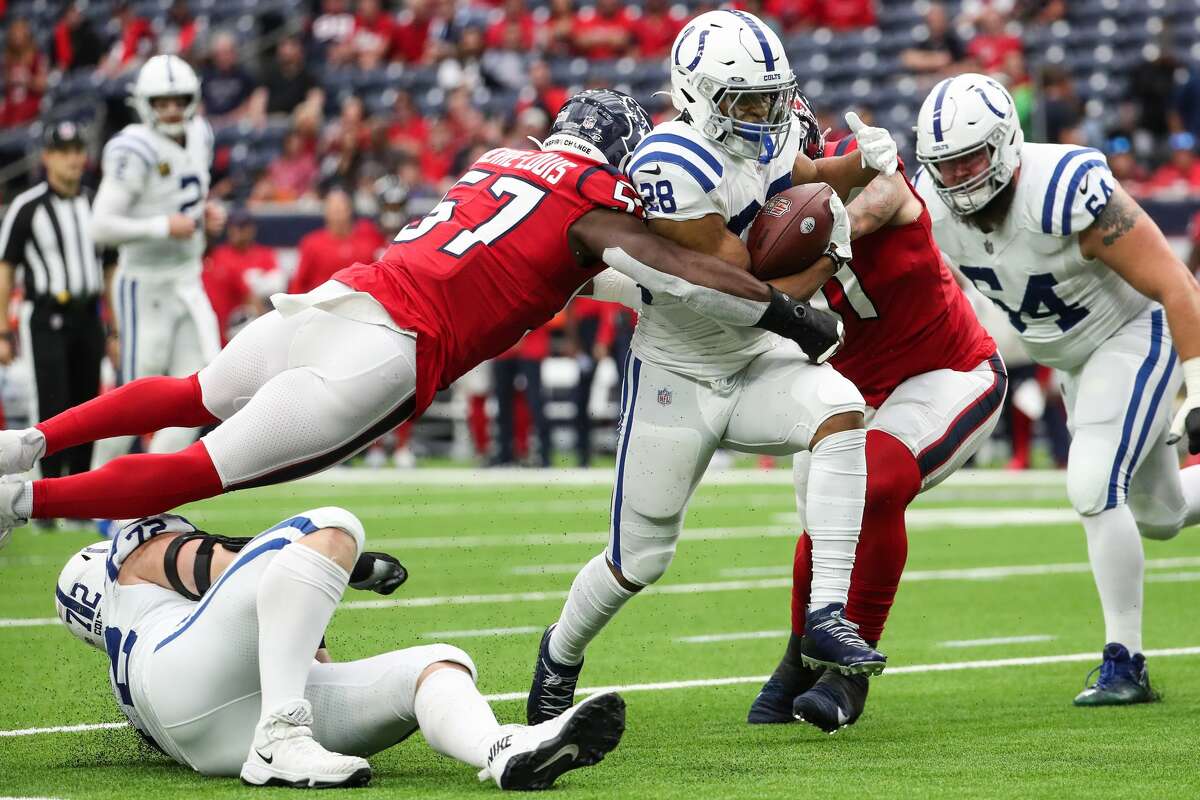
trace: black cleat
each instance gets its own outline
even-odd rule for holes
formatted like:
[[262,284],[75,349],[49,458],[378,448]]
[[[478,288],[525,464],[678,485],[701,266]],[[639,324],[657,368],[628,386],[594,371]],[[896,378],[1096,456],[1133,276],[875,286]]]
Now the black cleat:
[[846,674],[880,674],[886,665],[886,656],[865,642],[858,632],[858,626],[844,618],[844,604],[835,603],[808,612],[801,651],[804,664],[810,668],[825,667]]
[[827,669],[813,687],[795,699],[793,707],[794,718],[813,725],[827,733],[833,734],[842,728],[855,723],[863,713],[869,688],[869,677],[864,674],[845,675]]
[[803,664],[801,654],[802,637],[793,633],[790,637],[785,655],[769,679],[760,690],[749,711],[747,718],[747,724],[778,724],[794,722],[793,701],[816,683],[823,670],[809,668]]
[[1131,656],[1126,647],[1116,642],[1105,645],[1101,665],[1093,669],[1088,676],[1100,672],[1096,682],[1082,691],[1072,702],[1077,706],[1126,705],[1159,701],[1160,695],[1151,688],[1144,655],[1140,653]]
[[527,701],[527,723],[532,726],[559,717],[574,705],[574,695],[582,665],[564,665],[554,662],[549,653],[549,642],[555,625],[551,625],[546,630],[542,638],[530,692]]

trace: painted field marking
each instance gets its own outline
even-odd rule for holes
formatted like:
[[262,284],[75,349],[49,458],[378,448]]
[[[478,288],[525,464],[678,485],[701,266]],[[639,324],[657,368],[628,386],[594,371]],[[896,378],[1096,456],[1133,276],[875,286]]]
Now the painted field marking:
[[790,631],[782,630],[774,630],[770,631],[755,631],[735,633],[700,635],[695,636],[679,637],[674,640],[679,643],[698,644],[755,639],[772,639],[786,637]]
[[949,648],[964,648],[1010,644],[1045,642],[1054,640],[1056,636],[1043,634],[1025,635],[959,640],[952,640],[940,642],[938,646]]
[[0,628],[33,627],[56,625],[60,624],[60,620],[57,617],[53,618],[22,618],[0,619]]
[[433,631],[420,634],[421,638],[428,639],[442,639],[475,638],[508,635],[513,635],[541,633],[545,630],[544,626],[521,626],[515,627],[465,630],[455,630]]

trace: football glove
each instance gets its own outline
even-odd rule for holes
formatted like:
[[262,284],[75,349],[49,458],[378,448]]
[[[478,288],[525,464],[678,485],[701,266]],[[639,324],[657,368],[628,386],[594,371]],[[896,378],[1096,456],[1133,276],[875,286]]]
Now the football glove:
[[852,255],[850,222],[846,208],[835,191],[830,198],[830,210],[833,216],[833,225],[831,230],[829,243],[824,254],[832,259],[839,269],[850,262]]
[[389,595],[407,580],[408,574],[404,566],[395,558],[385,553],[377,552],[364,552],[359,558],[351,575],[350,586],[355,589],[372,591],[382,595]]
[[1188,452],[1194,455],[1200,453],[1200,357],[1185,360],[1182,364],[1186,390],[1186,399],[1174,418],[1167,441],[1170,446],[1180,441],[1186,433]]
[[891,135],[886,129],[866,125],[855,112],[849,112],[844,116],[851,133],[856,137],[858,150],[861,155],[862,167],[873,169],[884,175],[893,175],[898,167],[897,145]]
[[757,326],[796,342],[812,363],[822,364],[834,355],[843,343],[844,331],[843,323],[836,315],[814,308],[806,302],[798,301],[770,285],[771,297],[767,309]]

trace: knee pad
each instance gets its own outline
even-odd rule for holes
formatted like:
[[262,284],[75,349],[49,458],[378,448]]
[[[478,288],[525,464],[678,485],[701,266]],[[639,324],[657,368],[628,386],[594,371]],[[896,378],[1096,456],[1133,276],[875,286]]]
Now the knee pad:
[[619,539],[616,543],[619,552],[613,553],[610,545],[609,558],[626,579],[642,586],[647,586],[655,582],[664,575],[673,559],[679,534],[682,527],[682,516],[666,520],[640,518],[630,519],[632,515],[626,514],[619,531]]
[[[1124,478],[1120,470],[1114,479],[1112,474],[1116,443],[1105,441],[1105,437],[1092,430],[1083,428],[1078,431],[1071,444],[1068,458],[1067,477],[1067,493],[1073,508],[1080,514],[1086,516],[1097,514],[1109,507],[1114,494],[1112,488]],[[1115,504],[1124,504],[1124,495],[1118,491]]]
[[469,671],[473,681],[477,681],[478,676],[476,667],[472,659],[466,652],[455,646],[442,643],[436,643],[429,645],[407,648],[397,652],[405,663],[414,664],[421,664],[418,675],[425,670],[428,666],[438,662],[451,662],[465,667]]
[[356,553],[361,555],[365,547],[365,530],[360,520],[352,512],[340,507],[329,506],[307,511],[299,515],[308,518],[315,529],[324,528],[337,528],[342,530],[354,539],[356,546]]

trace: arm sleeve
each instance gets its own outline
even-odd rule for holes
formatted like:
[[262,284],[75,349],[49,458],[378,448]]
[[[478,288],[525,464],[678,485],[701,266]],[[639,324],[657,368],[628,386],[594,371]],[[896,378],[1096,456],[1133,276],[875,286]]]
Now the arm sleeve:
[[101,182],[92,210],[92,234],[96,243],[102,246],[113,246],[144,239],[165,239],[169,237],[168,216],[164,214],[145,218],[129,217],[129,210],[144,187],[150,174],[151,162],[135,144],[126,144],[118,137],[106,146],[103,159],[104,178]]
[[641,289],[634,280],[611,268],[603,271],[593,279],[592,299],[601,301],[618,303],[639,312],[641,305]]

